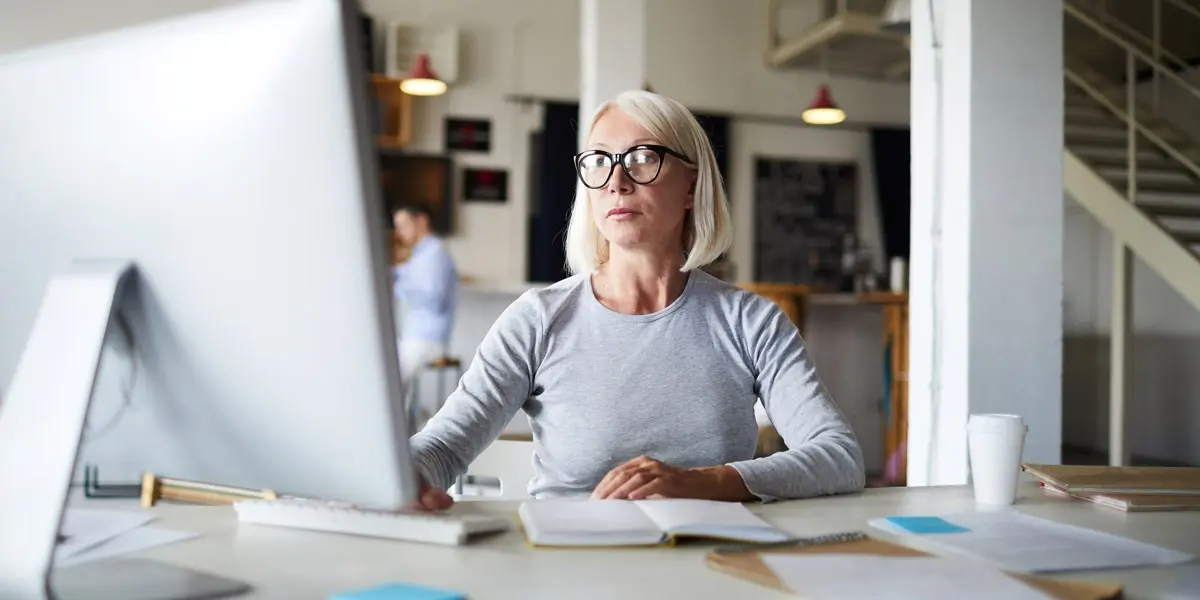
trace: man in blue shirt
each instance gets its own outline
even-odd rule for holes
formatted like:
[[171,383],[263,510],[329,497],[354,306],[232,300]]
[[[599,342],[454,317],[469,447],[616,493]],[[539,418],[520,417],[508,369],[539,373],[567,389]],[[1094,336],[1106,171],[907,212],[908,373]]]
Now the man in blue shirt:
[[[393,289],[402,306],[403,313],[399,343],[400,366],[405,398],[422,365],[447,354],[452,328],[456,300],[457,278],[456,266],[441,240],[431,232],[431,213],[427,206],[419,204],[407,204],[394,209],[393,220],[396,236],[402,244],[411,249],[409,259],[393,267]],[[422,417],[427,417],[437,407],[424,404]],[[421,402],[423,399],[413,398],[408,402]]]

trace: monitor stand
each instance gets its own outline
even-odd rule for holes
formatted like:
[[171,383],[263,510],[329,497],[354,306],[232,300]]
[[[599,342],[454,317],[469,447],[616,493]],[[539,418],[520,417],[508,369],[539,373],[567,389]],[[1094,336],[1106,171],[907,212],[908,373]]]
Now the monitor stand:
[[[54,597],[50,582],[54,553],[82,438],[105,339],[120,305],[120,298],[137,271],[131,261],[80,261],[51,279],[8,391],[0,406],[0,533],[0,598],[23,600],[49,600]],[[136,573],[125,571],[131,591],[139,585]],[[159,598],[192,598],[182,588],[179,595],[160,594]],[[154,565],[160,573],[167,565]]]

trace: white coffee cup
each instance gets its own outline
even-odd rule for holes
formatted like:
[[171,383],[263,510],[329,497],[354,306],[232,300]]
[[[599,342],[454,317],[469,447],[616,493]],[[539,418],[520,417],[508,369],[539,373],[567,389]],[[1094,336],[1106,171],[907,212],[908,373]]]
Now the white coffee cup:
[[1020,472],[1020,468],[1027,428],[1021,416],[1004,414],[972,414],[969,418],[967,429],[970,467],[975,499],[978,504],[991,505],[1009,505],[1015,502]]

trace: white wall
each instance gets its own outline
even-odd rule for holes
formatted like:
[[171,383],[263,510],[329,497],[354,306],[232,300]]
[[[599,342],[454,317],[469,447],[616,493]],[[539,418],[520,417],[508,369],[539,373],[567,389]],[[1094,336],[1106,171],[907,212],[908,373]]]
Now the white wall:
[[[1133,391],[1128,400],[1130,452],[1138,456],[1200,464],[1200,380],[1196,376],[1195,364],[1200,364],[1200,314],[1139,259],[1134,262],[1134,344]],[[1108,448],[1109,345],[1111,293],[1112,236],[1085,211],[1068,204],[1065,223],[1064,385],[1064,443],[1103,450]]]

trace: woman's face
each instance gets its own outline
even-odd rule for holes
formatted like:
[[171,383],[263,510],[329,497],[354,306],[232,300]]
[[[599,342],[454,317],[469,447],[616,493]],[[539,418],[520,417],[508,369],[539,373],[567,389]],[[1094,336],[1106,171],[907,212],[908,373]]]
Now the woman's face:
[[[673,154],[652,149],[640,149],[617,162],[600,155],[583,156],[579,171],[596,186],[608,172],[608,165],[614,165],[606,183],[597,189],[588,189],[591,213],[602,235],[610,244],[627,249],[657,250],[674,253],[679,252],[685,218],[693,203],[693,186],[697,173]],[[594,126],[584,151],[599,150],[614,154],[626,153],[632,148],[643,145],[662,146],[662,142],[620,110],[612,109],[605,113]],[[632,179],[621,162],[635,175]],[[651,183],[638,183],[635,179]]]

